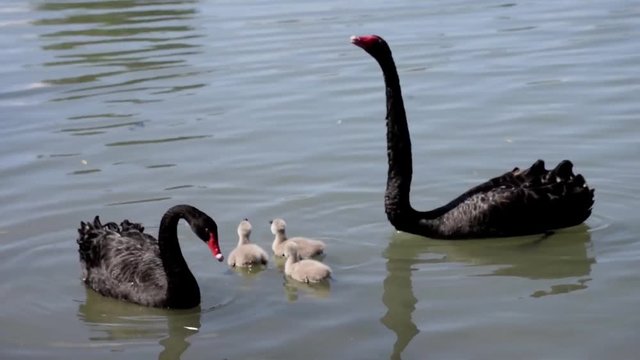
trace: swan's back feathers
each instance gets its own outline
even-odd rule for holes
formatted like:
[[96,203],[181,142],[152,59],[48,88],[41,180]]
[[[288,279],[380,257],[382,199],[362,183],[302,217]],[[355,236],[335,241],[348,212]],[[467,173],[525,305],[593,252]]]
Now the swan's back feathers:
[[92,222],[81,222],[78,240],[80,260],[83,269],[83,279],[88,286],[103,295],[151,306],[162,306],[160,302],[166,300],[167,280],[164,272],[157,240],[152,236],[143,232],[145,228],[140,224],[124,220],[119,226],[112,222],[102,225],[97,215]]
[[562,161],[553,170],[546,170],[542,160],[538,160],[530,168],[523,170],[517,168],[498,177],[492,179],[471,189],[441,208],[421,214],[424,220],[419,221],[420,227],[437,229],[436,237],[453,238],[512,236],[538,233],[579,224],[586,220],[590,215],[594,200],[594,190],[588,187],[582,175],[574,175],[572,162],[566,160]]

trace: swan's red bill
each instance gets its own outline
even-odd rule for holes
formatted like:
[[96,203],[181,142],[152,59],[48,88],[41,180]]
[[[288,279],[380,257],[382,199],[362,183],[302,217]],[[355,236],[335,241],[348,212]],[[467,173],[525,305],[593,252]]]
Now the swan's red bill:
[[351,43],[362,48],[366,48],[376,43],[380,40],[380,37],[376,35],[365,35],[363,36],[351,36],[350,41],[351,39]]
[[224,260],[224,257],[221,252],[220,249],[218,241],[216,237],[213,233],[210,233],[209,241],[208,242],[208,246],[210,249],[214,257],[220,262]]

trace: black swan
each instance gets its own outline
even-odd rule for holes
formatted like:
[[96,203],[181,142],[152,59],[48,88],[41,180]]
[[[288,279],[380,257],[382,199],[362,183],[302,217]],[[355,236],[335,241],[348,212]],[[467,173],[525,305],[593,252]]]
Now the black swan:
[[78,240],[80,260],[83,270],[83,280],[90,288],[103,295],[147,306],[184,309],[200,305],[200,291],[197,283],[186,263],[178,243],[177,226],[180,219],[185,219],[199,238],[207,244],[216,259],[224,261],[218,242],[217,223],[205,213],[192,206],[186,205],[176,205],[167,210],[160,221],[158,240],[144,232],[144,226],[125,220],[118,226],[114,221],[102,225],[97,215],[92,222],[81,222]]
[[461,239],[517,236],[547,232],[551,230],[580,224],[590,216],[594,200],[594,190],[588,187],[582,175],[573,175],[571,162],[567,160],[560,162],[554,170],[546,170],[542,160],[536,161],[530,168],[523,170],[517,168],[470,189],[446,205],[430,211],[417,211],[410,205],[410,187],[412,179],[412,166],[411,143],[399,78],[390,48],[381,37],[373,35],[351,37],[351,42],[365,50],[378,62],[382,70],[386,87],[388,176],[385,197],[385,211],[390,222],[397,230],[433,238],[450,239]]

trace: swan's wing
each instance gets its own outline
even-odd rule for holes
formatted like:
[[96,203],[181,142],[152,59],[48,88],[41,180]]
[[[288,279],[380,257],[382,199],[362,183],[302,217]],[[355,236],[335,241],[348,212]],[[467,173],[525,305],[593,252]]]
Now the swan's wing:
[[121,283],[132,283],[136,286],[158,286],[166,283],[160,280],[165,273],[161,262],[159,248],[156,241],[152,242],[148,240],[148,235],[136,232],[130,232],[119,236],[111,236],[107,241],[103,242],[101,249],[102,257],[102,261],[101,266],[110,277],[115,281]]
[[543,160],[539,160],[526,170],[515,169],[500,176],[492,179],[469,190],[448,204],[432,212],[437,214],[438,225],[449,237],[465,237],[464,234],[491,236],[513,235],[535,233],[579,224],[589,217],[594,201],[594,190],[588,187],[582,175],[573,175],[571,162],[566,160],[551,170],[545,170]]
[[160,293],[166,288],[166,277],[163,276],[164,272],[156,239],[149,235],[140,231],[144,227],[135,228],[123,226],[118,227],[115,223],[101,224],[97,215],[93,222],[81,222],[78,239],[80,258],[83,268],[83,273],[85,281],[91,288],[108,296],[119,298],[127,298],[127,294],[139,292],[141,287],[155,289]]
[[141,223],[133,223],[126,219],[120,224],[121,232],[120,230],[121,235],[125,236],[134,237],[140,237],[140,236],[148,242],[157,243],[157,239],[151,235],[144,232],[145,228]]

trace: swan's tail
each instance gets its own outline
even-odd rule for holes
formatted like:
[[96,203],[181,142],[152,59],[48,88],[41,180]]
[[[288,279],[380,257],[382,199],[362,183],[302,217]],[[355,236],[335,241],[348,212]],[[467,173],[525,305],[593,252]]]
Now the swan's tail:
[[127,218],[120,224],[121,232],[136,231],[142,233],[143,233],[145,228],[144,227],[141,223],[134,223],[130,222]]
[[95,265],[99,257],[99,246],[96,242],[105,235],[109,231],[119,231],[118,225],[112,222],[103,225],[97,215],[92,222],[90,221],[87,222],[81,221],[80,226],[77,230],[78,232],[77,244],[81,262],[85,264],[86,267],[90,267]]
[[542,206],[540,215],[548,219],[550,226],[557,228],[572,226],[582,223],[590,216],[594,202],[594,194],[595,190],[590,188],[582,175],[573,173],[573,164],[568,160],[561,161],[554,169],[546,170],[542,160],[538,160],[528,169],[521,171],[515,169],[512,173],[524,190],[528,192],[529,198],[534,202],[539,202]]

